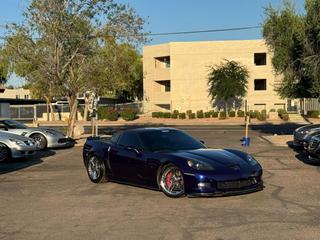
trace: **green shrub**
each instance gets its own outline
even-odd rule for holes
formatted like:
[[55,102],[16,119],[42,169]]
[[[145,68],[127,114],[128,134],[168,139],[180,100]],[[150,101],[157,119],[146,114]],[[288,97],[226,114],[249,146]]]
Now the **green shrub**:
[[244,113],[245,115],[244,111],[240,110],[237,111],[237,116],[240,117],[244,117]]
[[267,113],[265,109],[261,111],[261,114],[266,114]]
[[152,112],[152,118],[162,118],[163,117],[163,113],[161,112]]
[[226,119],[226,112],[222,111],[224,112],[220,112],[219,115],[219,119]]
[[211,114],[213,118],[218,118],[219,114],[218,112],[212,112],[212,114]]
[[135,119],[136,119],[137,115],[137,111],[134,110],[129,108],[125,108],[125,110],[124,108],[120,114],[123,120],[124,119],[126,121],[131,121]]
[[106,119],[110,121],[117,121],[119,117],[119,113],[114,108],[100,107],[98,109],[98,118],[101,119]]
[[251,109],[250,114],[250,118],[254,119],[257,118],[258,114],[259,114],[261,113],[257,110],[253,111]]
[[177,114],[178,116],[179,112],[178,110],[175,110],[174,109],[173,114]]
[[195,119],[196,118],[196,114],[195,113],[191,113],[188,115],[189,119]]
[[311,110],[313,111],[308,111],[307,113],[307,117],[314,118],[318,118],[319,116],[319,111],[315,110]]
[[173,119],[177,119],[179,114],[179,113],[174,112],[172,113],[171,114],[171,118]]
[[278,109],[277,111],[279,115],[279,116],[283,114],[287,114],[286,110],[284,109]]
[[281,119],[285,121],[288,121],[289,120],[289,116],[286,110],[282,109],[278,109],[278,114]]
[[229,117],[235,117],[235,111],[230,111],[229,113]]
[[186,113],[179,113],[179,119],[186,119]]
[[267,118],[267,116],[265,112],[262,112],[257,114],[257,119],[260,121],[265,121]]
[[212,114],[211,112],[205,112],[204,115],[205,118],[210,118]]
[[204,115],[203,110],[199,110],[198,112],[197,110],[197,118],[204,118]]
[[192,110],[187,110],[186,113],[189,117],[190,114],[192,114]]
[[163,118],[171,118],[171,113],[170,112],[167,112],[163,113]]
[[270,109],[270,112],[276,112],[276,109]]

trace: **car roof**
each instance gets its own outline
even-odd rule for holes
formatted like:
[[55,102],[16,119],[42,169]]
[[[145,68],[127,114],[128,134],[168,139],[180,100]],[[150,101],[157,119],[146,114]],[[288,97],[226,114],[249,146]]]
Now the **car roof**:
[[141,133],[146,132],[153,131],[157,131],[174,130],[179,131],[179,130],[174,128],[168,127],[144,127],[142,128],[137,128],[125,130],[122,131],[122,133],[129,132]]

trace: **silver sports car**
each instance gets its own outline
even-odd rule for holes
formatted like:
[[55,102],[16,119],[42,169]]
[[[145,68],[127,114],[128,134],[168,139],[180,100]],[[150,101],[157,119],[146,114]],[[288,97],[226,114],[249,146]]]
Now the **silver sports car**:
[[2,162],[11,158],[17,158],[29,156],[35,154],[36,150],[38,150],[38,146],[36,142],[33,139],[26,137],[10,133],[3,131],[0,130],[0,162]]
[[75,143],[73,139],[68,137],[62,133],[56,130],[48,128],[31,128],[19,122],[12,120],[0,120],[0,130],[8,131],[8,132],[24,136],[29,137],[36,141],[38,144],[40,150],[47,148],[69,147],[73,147]]

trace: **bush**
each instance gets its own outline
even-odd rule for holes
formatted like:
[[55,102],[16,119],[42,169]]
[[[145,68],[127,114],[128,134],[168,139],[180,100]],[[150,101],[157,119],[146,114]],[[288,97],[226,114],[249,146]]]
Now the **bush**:
[[212,112],[212,114],[211,114],[213,118],[218,118],[219,114],[218,112]]
[[276,112],[276,110],[274,109],[270,109],[270,112]]
[[315,110],[311,110],[313,111],[308,111],[307,113],[307,117],[314,118],[318,118],[319,116],[319,111]]
[[250,118],[255,119],[253,118],[257,118],[258,114],[259,114],[261,113],[257,110],[253,111],[251,110],[249,114],[250,116]]
[[219,115],[219,119],[226,119],[226,112],[220,112]]
[[204,115],[205,118],[210,118],[212,114],[211,112],[205,112]]
[[125,108],[125,110],[124,108],[120,114],[123,120],[124,119],[126,121],[131,121],[135,119],[136,119],[137,115],[137,112],[134,110],[129,108]]
[[191,113],[188,115],[189,119],[195,119],[196,117],[195,113]]
[[178,116],[179,112],[178,110],[175,110],[174,109],[173,114],[177,114]]
[[171,113],[170,112],[167,112],[163,113],[163,118],[171,118]]
[[198,112],[197,110],[197,118],[204,118],[204,115],[203,110],[199,110]]
[[261,111],[261,114],[266,114],[267,113],[265,109]]
[[172,113],[171,114],[171,118],[173,119],[177,119],[179,114],[179,113],[174,112]]
[[289,116],[286,110],[282,109],[278,109],[278,114],[281,119],[285,121],[288,121],[289,120]]
[[99,107],[98,110],[98,118],[101,119],[106,119],[110,121],[117,121],[119,117],[119,113],[113,108]]
[[192,110],[187,110],[186,113],[189,117],[190,114],[192,114]]
[[186,119],[186,113],[179,113],[179,119]]
[[244,117],[245,114],[244,111],[240,110],[237,111],[237,116],[240,117]]
[[262,112],[257,114],[257,119],[260,121],[265,121],[267,118],[267,116],[265,112]]
[[235,111],[230,111],[229,113],[229,117],[235,117]]
[[163,113],[161,112],[152,112],[152,118],[162,118],[163,117]]

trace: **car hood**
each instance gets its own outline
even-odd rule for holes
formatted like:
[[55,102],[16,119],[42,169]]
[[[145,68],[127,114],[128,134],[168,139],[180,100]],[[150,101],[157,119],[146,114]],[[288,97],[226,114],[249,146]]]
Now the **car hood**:
[[295,132],[305,131],[309,131],[315,129],[319,129],[320,131],[320,124],[308,124],[310,125],[303,126],[296,129]]
[[12,139],[23,141],[30,141],[31,139],[27,137],[22,136],[17,134],[10,133],[6,131],[0,131],[0,138],[9,139],[9,138]]
[[197,160],[205,162],[209,164],[215,168],[219,168],[239,166],[241,168],[246,168],[251,166],[249,162],[243,157],[247,155],[246,153],[242,153],[243,156],[241,156],[237,154],[233,151],[222,149],[196,149],[198,150],[193,150],[181,151],[174,153],[173,154],[177,156],[192,160]]
[[56,135],[61,136],[66,136],[61,132],[51,128],[47,128],[39,127],[37,128],[28,128],[29,130],[34,131],[39,131],[45,133],[46,133],[46,131],[54,132]]

